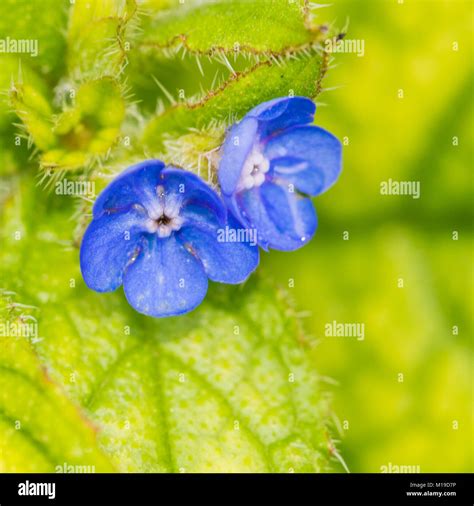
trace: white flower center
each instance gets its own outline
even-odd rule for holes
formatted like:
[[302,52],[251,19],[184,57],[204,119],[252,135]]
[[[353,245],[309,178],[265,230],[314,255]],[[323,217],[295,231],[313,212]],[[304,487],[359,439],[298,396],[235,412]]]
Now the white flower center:
[[270,162],[260,151],[254,148],[247,158],[244,164],[237,187],[237,191],[246,190],[262,185],[265,180],[265,174],[270,170]]
[[156,191],[157,191],[158,198],[153,208],[147,210],[149,218],[147,221],[146,226],[150,233],[156,233],[161,238],[165,238],[170,236],[172,232],[180,229],[184,221],[184,220],[180,215],[180,204],[179,199],[165,199],[165,194],[163,186],[158,186]]

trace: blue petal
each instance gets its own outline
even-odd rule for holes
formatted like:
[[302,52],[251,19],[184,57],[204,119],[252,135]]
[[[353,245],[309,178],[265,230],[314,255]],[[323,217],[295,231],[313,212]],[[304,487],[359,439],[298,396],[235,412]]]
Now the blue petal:
[[254,146],[285,129],[299,125],[312,124],[316,107],[313,101],[305,97],[282,97],[261,104],[253,109],[237,124],[232,127],[227,134],[225,141],[221,149],[221,158],[218,175],[220,187],[224,195],[231,195],[235,190],[239,180],[244,163]]
[[80,264],[83,277],[88,287],[99,292],[113,291],[122,284],[122,273],[127,264],[133,259],[140,247],[140,240],[145,231],[144,225],[146,217],[140,210],[133,209],[125,213],[110,214],[106,213],[92,221],[86,231],[82,241],[80,253]]
[[259,136],[263,139],[280,131],[294,126],[305,125],[313,123],[316,107],[313,101],[307,97],[285,97],[279,98],[260,104],[248,113],[246,117],[254,117],[258,119],[259,123]]
[[211,222],[217,225],[225,222],[226,218],[226,210],[222,200],[212,188],[196,175],[187,171],[174,168],[167,168],[162,171],[161,179],[166,194],[181,200],[181,207],[180,216],[190,222]]
[[221,150],[222,156],[219,166],[218,177],[220,186],[223,193],[229,195],[233,193],[238,183],[245,160],[252,150],[254,143],[258,142],[257,134],[258,122],[255,118],[244,117],[242,121],[231,128],[227,134]]
[[234,284],[243,282],[257,267],[259,260],[259,252],[256,243],[257,239],[256,230],[246,229],[231,217],[225,227],[216,228],[206,227],[184,227],[176,234],[179,241],[201,262],[208,277],[213,281]]
[[209,225],[215,227],[217,227],[225,224],[226,218],[226,210],[223,203],[221,205],[223,210],[218,213],[211,207],[202,202],[197,201],[189,203],[181,209],[180,216],[185,219],[183,226],[189,225],[198,226],[204,226]]
[[155,236],[149,238],[139,256],[126,270],[124,276],[124,289],[127,300],[138,312],[151,316],[160,317],[177,315],[191,311],[201,303],[207,291],[208,281],[201,263],[196,259],[180,244],[176,240],[173,234],[165,239],[160,239]]
[[301,192],[314,196],[326,191],[337,179],[341,170],[341,144],[337,138],[322,128],[311,126],[303,126],[289,129],[270,139],[265,148],[265,155],[272,161],[271,165],[275,177],[282,178],[291,183]]
[[115,212],[127,210],[136,203],[147,208],[147,204],[153,205],[157,198],[156,189],[160,181],[160,175],[165,166],[160,160],[147,160],[147,161],[131,166],[123,172],[116,178],[101,192],[96,201],[93,208],[93,214],[95,218],[107,211],[111,211]]
[[241,213],[249,226],[255,227],[258,231],[258,242],[264,248],[271,248],[286,251],[298,249],[307,243],[313,236],[316,230],[317,224],[316,214],[311,200],[290,191],[286,188],[270,182],[266,182],[261,186],[237,195],[237,201],[241,208]]

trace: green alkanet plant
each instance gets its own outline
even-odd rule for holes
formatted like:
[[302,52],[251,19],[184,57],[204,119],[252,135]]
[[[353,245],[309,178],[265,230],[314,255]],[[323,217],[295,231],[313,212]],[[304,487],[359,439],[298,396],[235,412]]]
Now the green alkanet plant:
[[[316,231],[316,216],[311,200],[300,194],[318,195],[334,183],[341,170],[341,143],[324,129],[312,126],[315,104],[305,97],[277,98],[258,106],[248,113],[241,122],[230,129],[223,147],[219,165],[219,182],[231,212],[228,216],[218,195],[197,176],[165,165],[160,160],[150,160],[127,169],[104,190],[94,204],[93,213],[94,219],[86,231],[81,248],[81,269],[88,287],[100,292],[116,290],[123,282],[127,299],[137,311],[156,317],[177,315],[190,311],[199,305],[207,292],[207,278],[224,283],[241,283],[258,265],[258,249],[251,242],[252,234],[242,234],[243,240],[237,240],[237,232],[227,240],[222,240],[222,227],[232,225],[234,232],[254,230],[259,246],[292,251],[307,243]],[[244,228],[235,230],[237,219]]]
[[[306,0],[263,2],[185,0],[185,6],[169,0],[117,1],[77,0],[67,8],[62,0],[4,0],[0,6],[0,32],[14,39],[37,40],[37,56],[0,53],[0,90],[7,101],[0,101],[1,242],[0,255],[0,344],[0,471],[47,472],[84,468],[99,472],[322,472],[341,469],[333,439],[332,412],[314,363],[313,340],[306,335],[287,291],[265,277],[262,268],[241,285],[257,264],[256,241],[227,241],[227,231],[259,229],[261,246],[278,247],[280,238],[293,229],[286,212],[270,210],[281,233],[272,235],[247,209],[244,186],[230,188],[225,182],[229,168],[241,175],[246,163],[228,164],[239,151],[228,150],[228,137],[235,128],[247,128],[251,111],[281,97],[295,96],[308,112],[297,123],[305,135],[292,138],[283,127],[262,138],[261,127],[249,142],[253,149],[264,145],[262,155],[252,155],[265,179],[249,172],[259,189],[276,182],[278,151],[286,148],[296,164],[284,166],[295,175],[306,163],[314,177],[334,179],[338,168],[316,147],[311,112],[331,62],[323,41],[336,35],[316,18],[316,7]],[[56,191],[60,181],[93,187],[96,198],[80,192],[74,197]],[[321,189],[299,185],[287,175],[285,182],[294,184],[297,194],[286,202],[289,207]],[[206,298],[194,311],[176,317],[150,318],[184,312],[198,304],[207,291]],[[132,308],[122,293],[111,291],[122,283]],[[178,286],[183,283],[196,289],[193,296]],[[151,181],[139,179],[153,166]],[[122,183],[130,184],[128,192],[118,191]],[[289,144],[302,140],[295,152]]]

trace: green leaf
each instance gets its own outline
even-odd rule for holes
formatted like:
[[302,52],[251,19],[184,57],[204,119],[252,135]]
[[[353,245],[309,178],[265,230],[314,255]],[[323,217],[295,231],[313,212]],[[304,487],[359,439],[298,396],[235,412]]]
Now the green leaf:
[[316,30],[309,30],[307,8],[302,0],[293,1],[271,0],[244,1],[239,0],[222,0],[203,5],[199,2],[186,2],[182,4],[175,3],[169,9],[150,16],[145,20],[142,35],[137,42],[140,46],[161,49],[181,45],[189,51],[199,54],[211,54],[217,52],[279,53],[313,42],[322,34]]
[[[98,447],[119,471],[196,472],[220,471],[259,472],[319,472],[333,469],[334,449],[326,427],[330,416],[325,395],[313,365],[313,344],[302,333],[284,292],[257,280],[240,287],[212,286],[205,303],[189,315],[166,319],[153,319],[138,314],[126,304],[122,290],[107,295],[89,291],[82,281],[78,265],[78,251],[70,242],[72,232],[67,210],[71,207],[67,197],[45,195],[30,181],[11,188],[2,219],[1,277],[18,301],[39,308],[33,310],[41,340],[33,345],[44,372],[35,366],[31,349],[21,354],[3,352],[0,357],[0,370],[10,367],[13,359],[18,381],[11,379],[1,397],[2,424],[9,434],[0,457],[1,466],[9,472],[28,454],[36,470],[49,471],[64,462],[105,469],[107,465],[84,426],[96,426]],[[14,420],[23,420],[23,430],[14,432]],[[71,403],[79,408],[83,416],[77,417]],[[42,445],[27,445],[30,439],[40,441]]]
[[127,24],[136,12],[136,5],[134,0],[75,0],[71,14],[68,35],[68,68],[71,75],[82,80],[101,77],[105,75],[116,76],[120,71],[126,60],[126,53],[125,40]]
[[[52,124],[50,116],[51,110],[49,104],[51,99],[51,95],[46,82],[31,66],[17,55],[0,54],[0,109],[0,174],[4,175],[13,173],[24,168],[28,163],[28,145],[30,139],[38,139],[38,146],[49,147],[53,142],[51,131]],[[19,125],[18,117],[23,120],[23,124]]]
[[57,467],[66,464],[70,466],[81,466],[86,463],[98,472],[109,472],[114,470],[109,460],[98,446],[95,426],[85,417],[84,413],[65,396],[63,389],[52,381],[45,370],[27,337],[28,333],[34,334],[36,321],[32,315],[27,313],[26,306],[16,301],[8,294],[0,293],[0,312],[2,316],[0,324],[0,380],[2,387],[0,391],[0,428],[2,435],[0,442],[0,472],[28,472],[57,471]]
[[[204,98],[194,103],[179,103],[169,108],[151,120],[145,129],[144,138],[144,143],[147,149],[153,153],[159,152],[163,148],[165,139],[174,138],[189,133],[191,129],[205,129],[210,125],[221,122],[222,126],[220,130],[222,135],[226,126],[245,115],[250,109],[260,103],[274,98],[291,94],[314,97],[319,92],[320,82],[326,69],[326,62],[325,57],[315,53],[310,56],[301,56],[296,59],[291,59],[273,63],[267,60],[246,71],[236,74],[219,89],[211,92]],[[222,139],[216,136],[213,148],[219,145]]]
[[4,54],[0,54],[0,64],[2,71],[0,74],[0,128],[3,132],[10,126],[13,121],[14,116],[11,112],[11,107],[8,98],[8,93],[13,82],[27,82],[39,91],[43,96],[47,96],[47,88],[44,82],[30,66],[15,55]]
[[22,121],[27,133],[31,135],[37,147],[42,150],[46,150],[54,146],[56,141],[52,128],[52,109],[48,101],[42,93],[35,87],[26,82],[25,84],[15,83],[10,90],[10,102],[16,113]]

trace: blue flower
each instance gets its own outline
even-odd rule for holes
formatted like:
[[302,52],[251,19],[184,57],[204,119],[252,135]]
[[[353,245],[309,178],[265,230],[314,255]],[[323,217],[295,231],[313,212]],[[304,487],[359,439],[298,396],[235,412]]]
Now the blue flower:
[[229,130],[222,148],[218,176],[222,193],[229,210],[244,227],[257,229],[259,245],[264,249],[295,250],[309,241],[316,231],[317,217],[310,196],[315,196],[325,191],[337,180],[341,170],[341,145],[338,139],[324,129],[312,125],[316,106],[310,99],[303,97],[283,97],[263,103],[253,109],[238,123]]
[[219,196],[196,175],[173,167],[166,167],[160,160],[150,160],[130,167],[109,184],[98,197],[93,208],[93,219],[86,231],[81,245],[80,260],[82,274],[88,287],[99,292],[113,291],[123,284],[127,300],[138,312],[157,317],[176,315],[190,311],[200,304],[207,292],[208,280],[232,284],[243,282],[258,264],[258,248],[246,242],[218,241],[223,227],[239,228],[238,224],[231,218],[228,222],[225,207]]

